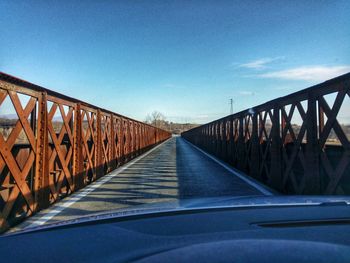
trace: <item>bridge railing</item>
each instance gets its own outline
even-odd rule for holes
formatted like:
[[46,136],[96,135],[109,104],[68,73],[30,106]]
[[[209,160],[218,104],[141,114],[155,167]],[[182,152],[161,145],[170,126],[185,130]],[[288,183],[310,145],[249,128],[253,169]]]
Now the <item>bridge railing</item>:
[[[4,231],[14,224],[85,186],[142,153],[154,145],[168,139],[172,134],[149,125],[55,92],[5,74],[0,72],[0,232]],[[7,114],[9,109],[13,109],[11,114]]]
[[350,124],[350,73],[344,75],[309,88],[268,102],[195,128],[181,134],[184,138],[208,152],[227,162],[238,169],[281,192],[291,194],[350,194]]

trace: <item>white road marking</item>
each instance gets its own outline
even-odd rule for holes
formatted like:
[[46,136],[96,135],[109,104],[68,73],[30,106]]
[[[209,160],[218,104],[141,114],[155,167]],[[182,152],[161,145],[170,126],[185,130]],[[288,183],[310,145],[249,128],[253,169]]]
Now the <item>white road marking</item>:
[[91,192],[110,180],[117,175],[122,172],[135,163],[145,157],[165,143],[166,141],[157,146],[138,157],[122,166],[114,170],[108,174],[103,176],[93,183],[87,186],[80,191],[76,192],[66,199],[64,199],[58,203],[54,205],[53,209],[49,211],[44,215],[30,224],[27,228],[36,227],[42,225],[60,213],[65,209],[72,205]]
[[258,182],[256,180],[245,175],[236,171],[230,167],[222,161],[210,154],[204,151],[190,142],[184,139],[182,140],[184,141],[202,153],[206,156],[214,161],[223,167],[227,170],[247,183],[258,190],[265,195],[270,196],[274,195],[272,191],[269,191],[267,187],[263,186]]

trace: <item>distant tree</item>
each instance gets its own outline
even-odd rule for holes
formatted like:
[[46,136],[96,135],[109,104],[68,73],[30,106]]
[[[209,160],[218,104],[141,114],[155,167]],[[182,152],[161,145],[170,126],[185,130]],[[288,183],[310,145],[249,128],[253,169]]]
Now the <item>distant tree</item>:
[[147,115],[146,118],[145,122],[159,128],[164,128],[165,125],[164,125],[166,121],[165,117],[161,112],[157,111],[153,111],[152,113]]
[[171,122],[167,121],[165,116],[160,112],[159,111],[155,111],[150,114],[146,115],[145,122],[151,125],[173,133],[174,134],[179,134],[184,131],[194,128],[198,126],[198,124],[184,123],[179,123]]

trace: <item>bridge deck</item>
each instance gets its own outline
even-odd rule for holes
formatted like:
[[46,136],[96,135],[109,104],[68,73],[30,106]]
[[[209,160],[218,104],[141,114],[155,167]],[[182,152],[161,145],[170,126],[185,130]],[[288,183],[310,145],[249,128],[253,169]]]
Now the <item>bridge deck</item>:
[[227,167],[190,144],[180,137],[173,137],[140,157],[105,176],[96,182],[60,202],[28,219],[15,229],[19,229],[45,223],[52,223],[94,213],[125,208],[131,206],[160,202],[177,201],[189,198],[228,196],[267,195],[271,194],[267,189],[258,185]]

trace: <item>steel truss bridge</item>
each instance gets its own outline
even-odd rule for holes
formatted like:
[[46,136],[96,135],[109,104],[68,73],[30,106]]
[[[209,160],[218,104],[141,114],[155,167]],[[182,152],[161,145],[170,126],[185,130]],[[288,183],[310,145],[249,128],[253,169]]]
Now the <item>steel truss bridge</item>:
[[350,73],[289,95],[203,125],[183,133],[181,137],[173,137],[169,132],[50,90],[0,72],[0,113],[11,107],[16,114],[10,118],[0,118],[0,233],[12,227],[23,228],[48,222],[56,222],[107,209],[112,210],[130,206],[195,197],[291,194],[350,194],[350,127],[343,123],[345,113],[349,113]]

